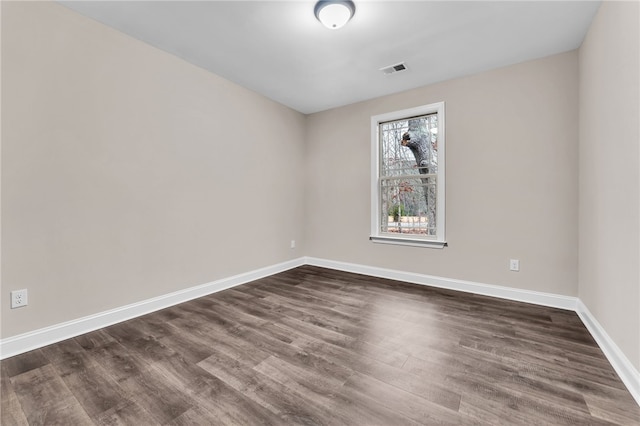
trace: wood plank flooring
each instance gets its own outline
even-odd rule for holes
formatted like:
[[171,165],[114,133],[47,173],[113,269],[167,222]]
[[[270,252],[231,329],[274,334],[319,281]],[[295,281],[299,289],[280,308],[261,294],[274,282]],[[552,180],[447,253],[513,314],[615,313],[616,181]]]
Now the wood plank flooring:
[[640,410],[575,313],[525,304],[312,267],[304,266],[1,361],[1,425],[159,425],[434,425],[512,425],[519,424],[580,425],[640,425]]

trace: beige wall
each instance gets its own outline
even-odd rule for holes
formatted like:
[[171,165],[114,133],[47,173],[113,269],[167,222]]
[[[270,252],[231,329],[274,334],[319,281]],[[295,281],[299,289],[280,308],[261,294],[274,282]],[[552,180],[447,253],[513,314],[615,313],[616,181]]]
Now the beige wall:
[[[312,115],[308,119],[308,180],[306,238],[308,255],[341,261],[572,296],[577,296],[578,114],[577,51],[563,54],[433,85]],[[384,245],[370,243],[370,116],[431,103],[445,101],[447,134],[446,207],[446,237],[450,247],[436,249]],[[516,273],[508,270],[509,258],[521,259],[521,271]]]
[[[23,287],[29,290],[29,307],[12,310],[2,305],[2,334],[3,338],[299,257],[304,249],[301,238],[303,168],[305,116],[53,3],[2,3],[2,295]],[[298,249],[289,249],[290,239],[298,239]]]
[[639,98],[640,7],[638,2],[603,2],[579,51],[580,75],[580,178],[579,297],[637,369],[640,370],[640,253],[639,166],[640,117]]

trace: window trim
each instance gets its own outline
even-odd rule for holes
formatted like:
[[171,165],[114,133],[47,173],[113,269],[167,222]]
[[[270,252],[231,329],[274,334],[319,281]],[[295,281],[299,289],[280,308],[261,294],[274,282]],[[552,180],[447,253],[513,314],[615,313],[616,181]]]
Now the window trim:
[[[445,235],[445,173],[446,161],[445,152],[446,148],[445,137],[445,102],[440,102],[407,109],[371,116],[371,229],[370,240],[375,243],[380,243],[423,247],[442,248],[447,246]],[[438,169],[437,176],[436,237],[424,236],[420,237],[397,234],[385,234],[380,231],[381,211],[379,207],[380,199],[380,155],[379,138],[380,124],[391,121],[401,120],[434,113],[438,113]]]

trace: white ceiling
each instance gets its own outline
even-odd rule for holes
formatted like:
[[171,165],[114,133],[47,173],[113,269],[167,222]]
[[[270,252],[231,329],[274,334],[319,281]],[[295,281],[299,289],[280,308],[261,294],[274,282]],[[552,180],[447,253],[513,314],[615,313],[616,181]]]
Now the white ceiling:
[[[486,70],[571,50],[579,47],[599,6],[599,1],[356,1],[355,17],[342,29],[330,30],[322,26],[314,17],[314,1],[293,1],[59,1],[65,6],[250,89],[303,113],[311,113]],[[405,60],[408,70],[385,76],[379,69]]]

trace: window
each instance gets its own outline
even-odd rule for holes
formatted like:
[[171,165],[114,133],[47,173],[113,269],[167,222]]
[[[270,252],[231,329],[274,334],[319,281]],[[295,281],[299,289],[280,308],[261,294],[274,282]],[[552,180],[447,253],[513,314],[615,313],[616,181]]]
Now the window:
[[444,102],[409,109],[371,117],[372,133],[372,204],[371,240],[375,242],[436,247],[441,248],[445,246],[445,137]]

